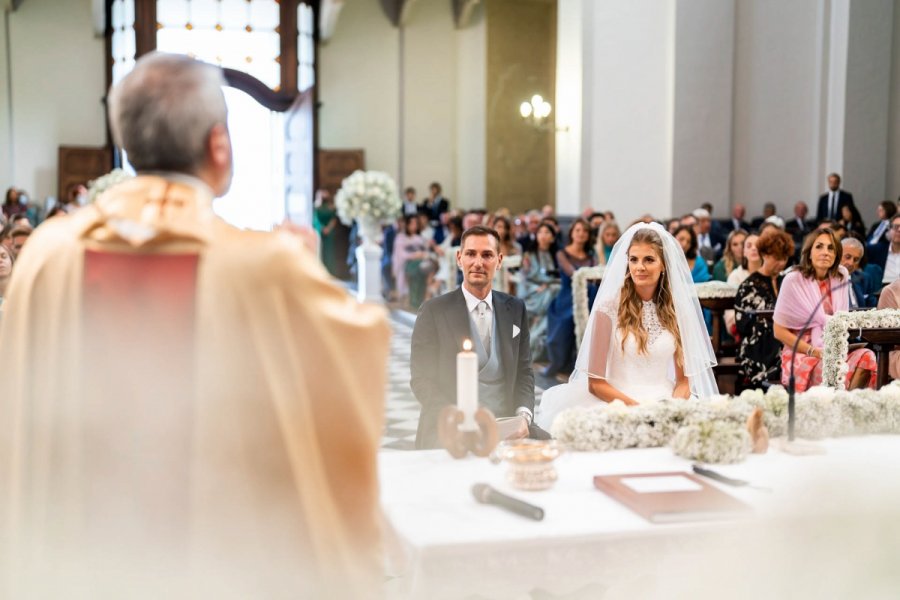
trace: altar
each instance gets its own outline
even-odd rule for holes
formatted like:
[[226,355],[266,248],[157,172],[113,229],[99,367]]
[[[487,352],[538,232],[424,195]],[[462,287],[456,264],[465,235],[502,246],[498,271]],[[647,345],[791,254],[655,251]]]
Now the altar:
[[[506,465],[472,457],[455,461],[444,451],[396,452],[380,454],[381,502],[390,529],[388,550],[388,598],[459,598],[472,595],[489,598],[521,598],[538,589],[556,595],[580,592],[579,597],[623,597],[661,593],[660,585],[685,585],[692,595],[703,589],[695,575],[720,554],[739,547],[774,523],[814,520],[817,515],[843,515],[845,501],[857,509],[872,500],[900,507],[900,436],[869,436],[821,441],[825,454],[814,456],[792,456],[773,449],[762,455],[751,455],[742,464],[714,466],[716,471],[766,489],[711,484],[754,507],[748,519],[655,526],[593,487],[593,475],[692,470],[690,461],[675,456],[669,448],[638,449],[596,453],[568,453],[557,459],[558,481],[549,491],[520,492],[505,483]],[[470,491],[474,483],[487,483],[500,491],[544,508],[545,520],[536,523],[494,506],[478,504]],[[835,566],[846,569],[856,566],[852,554]],[[864,517],[879,514],[874,509],[854,515]],[[888,542],[899,551],[900,537]]]

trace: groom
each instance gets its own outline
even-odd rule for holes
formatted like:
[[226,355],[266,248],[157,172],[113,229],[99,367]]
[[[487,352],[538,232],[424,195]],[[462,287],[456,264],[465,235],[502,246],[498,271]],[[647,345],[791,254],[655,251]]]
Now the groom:
[[474,225],[462,234],[456,260],[463,275],[463,285],[456,290],[426,302],[420,309],[413,332],[411,350],[411,387],[422,408],[416,440],[416,449],[440,448],[437,430],[438,417],[442,408],[456,403],[456,357],[466,339],[471,339],[479,357],[479,404],[487,408],[497,417],[514,417],[515,437],[529,436],[545,440],[550,436],[532,423],[534,404],[534,384],[527,313],[523,302],[517,298],[491,289],[494,275],[502,260],[499,235],[493,229]]

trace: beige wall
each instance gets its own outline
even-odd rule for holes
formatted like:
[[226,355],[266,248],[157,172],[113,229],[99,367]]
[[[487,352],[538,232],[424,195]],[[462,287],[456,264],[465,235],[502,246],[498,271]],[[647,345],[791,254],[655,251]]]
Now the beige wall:
[[440,181],[446,195],[456,207],[459,198],[456,184],[456,114],[458,101],[465,103],[465,98],[457,98],[457,59],[458,51],[451,2],[420,1],[414,4],[406,25],[402,29],[402,76],[403,104],[402,125],[403,131],[401,184],[415,186],[420,196],[425,196],[432,181]]
[[0,13],[0,193],[4,193],[7,188],[12,184],[12,170],[13,166],[10,160],[12,140],[9,118],[9,111],[10,107],[9,98],[10,85],[9,74],[7,67],[7,45],[5,20],[9,16],[4,13]]
[[320,48],[320,144],[322,148],[364,148],[368,168],[383,170],[395,177],[400,187],[413,186],[423,198],[431,181],[440,181],[453,207],[483,207],[485,203],[484,131],[485,117],[485,29],[484,8],[478,6],[468,27],[456,30],[450,2],[424,0],[414,3],[401,29],[392,26],[382,12],[378,2],[368,0],[345,3],[334,36]]
[[814,107],[821,93],[817,69],[817,41],[822,25],[817,18],[818,8],[814,2],[783,2],[779,0],[756,0],[752,2],[737,2],[735,50],[732,201],[747,204],[748,216],[760,215],[765,202],[775,202],[783,216],[790,216],[793,203],[803,199],[812,206],[817,189],[825,184],[818,180],[818,115]]
[[[105,114],[101,100],[105,94],[104,44],[102,38],[94,38],[91,0],[27,0],[16,12],[9,14],[9,24],[12,70],[9,79],[4,78],[0,108],[6,113],[7,82],[12,86],[12,122],[5,139],[12,138],[15,169],[13,173],[0,172],[4,186],[8,183],[24,189],[35,199],[42,201],[48,196],[55,196],[57,187],[57,150],[60,145],[103,146],[106,140]],[[4,135],[5,116],[0,118],[0,135]]]
[[382,170],[397,178],[399,169],[399,137],[398,133],[400,118],[399,97],[399,36],[382,12],[378,1],[346,1],[334,34],[327,44],[320,47],[319,56],[320,65],[319,92],[320,146],[325,149],[362,148],[366,151],[366,165],[367,169]]
[[887,156],[886,191],[886,198],[896,200],[900,197],[900,0],[894,0],[893,15],[892,70],[890,84],[891,94],[889,112],[888,147]]

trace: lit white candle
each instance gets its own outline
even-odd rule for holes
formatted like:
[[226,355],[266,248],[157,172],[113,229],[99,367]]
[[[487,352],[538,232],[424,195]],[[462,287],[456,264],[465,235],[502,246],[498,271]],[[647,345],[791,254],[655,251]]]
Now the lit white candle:
[[463,350],[457,354],[457,408],[463,413],[464,417],[461,429],[468,431],[476,430],[477,428],[474,418],[478,405],[478,358],[476,353],[472,351],[472,342],[466,338],[463,344]]

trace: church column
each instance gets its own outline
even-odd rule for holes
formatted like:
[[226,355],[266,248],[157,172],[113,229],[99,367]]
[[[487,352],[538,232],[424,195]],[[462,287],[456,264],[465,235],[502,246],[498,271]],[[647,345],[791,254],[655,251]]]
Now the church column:
[[677,0],[675,7],[674,40],[673,107],[671,210],[667,215],[676,216],[688,213],[704,202],[710,202],[714,208],[714,218],[724,218],[730,214],[731,162],[732,134],[735,7],[735,0]]
[[587,35],[583,37],[582,139],[581,190],[580,206],[613,211],[624,225],[644,213],[665,217],[671,212],[672,126],[673,67],[670,59],[673,42],[675,4],[665,0],[607,0],[603,2],[584,1],[581,6]]
[[557,11],[557,52],[555,114],[551,116],[557,128],[555,149],[556,153],[556,208],[558,213],[570,215],[579,214],[585,206],[591,205],[582,188],[582,134],[583,94],[582,79],[584,70],[583,61],[584,39],[590,39],[590,23],[583,18],[584,4],[593,0],[558,0]]
[[854,193],[857,206],[866,220],[874,218],[876,204],[885,199],[886,190],[888,129],[891,91],[891,59],[894,4],[892,0],[851,0],[845,10],[848,0],[833,0],[832,32],[837,34],[843,44],[833,44],[831,56],[837,59],[828,74],[834,76],[834,89],[830,90],[829,97],[843,97],[834,110],[842,112],[843,129],[836,133],[835,147],[839,143],[839,151],[831,154],[825,165],[825,171],[840,171],[848,189]]

